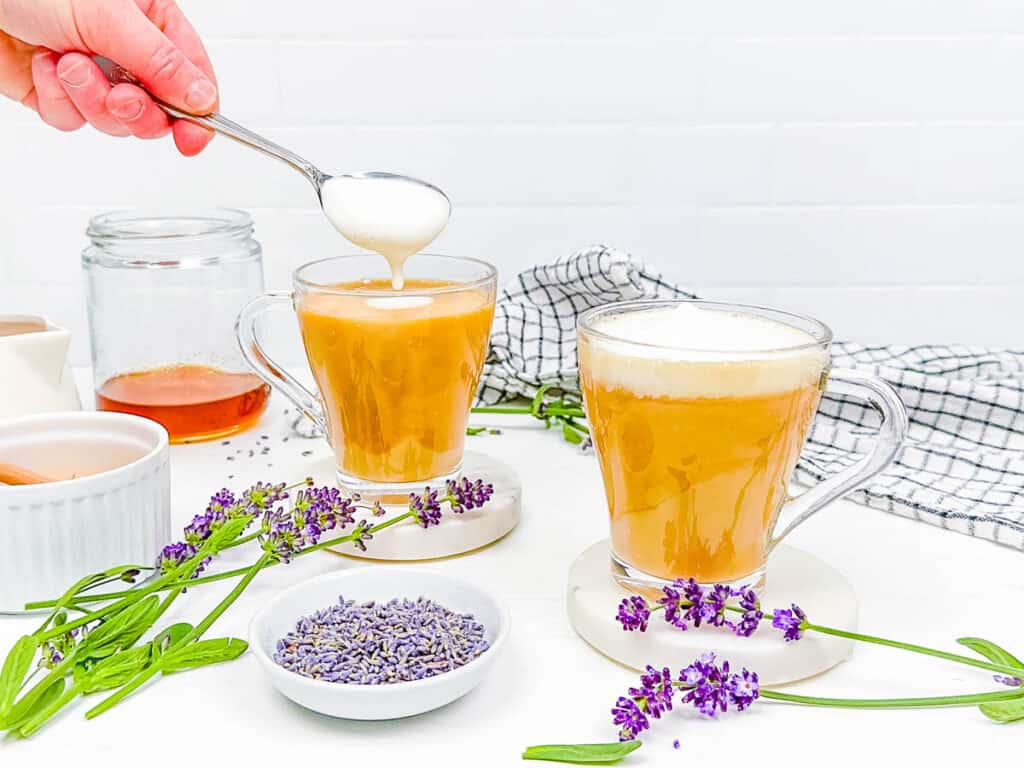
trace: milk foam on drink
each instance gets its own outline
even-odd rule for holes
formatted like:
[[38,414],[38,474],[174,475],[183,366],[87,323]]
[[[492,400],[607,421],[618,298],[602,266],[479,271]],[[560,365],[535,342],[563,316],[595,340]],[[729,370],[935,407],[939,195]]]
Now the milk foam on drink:
[[606,387],[620,387],[642,396],[691,398],[756,396],[788,391],[812,385],[819,379],[827,364],[828,354],[819,341],[803,330],[766,318],[685,304],[612,314],[597,320],[592,326],[597,335],[589,335],[581,340],[580,354],[594,379]]
[[431,187],[397,178],[353,177],[340,176],[328,179],[322,188],[321,197],[324,212],[331,223],[344,237],[355,244],[384,256],[391,268],[393,289],[400,290],[404,284],[403,266],[407,258],[429,245],[444,230],[450,215],[450,203],[444,195]]

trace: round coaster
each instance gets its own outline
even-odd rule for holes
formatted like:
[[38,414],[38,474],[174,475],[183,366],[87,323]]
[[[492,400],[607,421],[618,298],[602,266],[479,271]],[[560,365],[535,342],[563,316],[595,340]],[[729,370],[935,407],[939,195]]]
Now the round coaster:
[[[578,634],[599,652],[631,668],[642,670],[648,665],[683,668],[705,651],[713,651],[735,669],[745,667],[758,674],[761,684],[768,686],[794,682],[828,670],[850,656],[853,641],[808,631],[798,642],[785,642],[780,633],[765,622],[755,634],[746,638],[736,636],[726,628],[706,627],[681,631],[663,621],[658,613],[653,617],[646,632],[625,632],[615,618],[620,600],[631,595],[614,581],[609,568],[609,541],[600,541],[585,550],[570,568],[567,601],[570,621]],[[780,544],[768,561],[766,587],[760,598],[766,611],[797,603],[815,623],[851,631],[856,629],[858,607],[856,595],[844,577],[825,562],[801,550]]]
[[[332,548],[332,552],[362,559],[393,561],[423,560],[457,555],[481,548],[503,537],[518,524],[521,511],[522,486],[518,473],[509,465],[485,454],[470,451],[464,454],[462,475],[471,479],[482,478],[494,485],[495,490],[491,500],[482,508],[455,515],[445,511],[441,524],[424,530],[411,519],[398,524],[377,536],[369,543],[367,552],[363,552],[350,544]],[[386,505],[387,515],[381,521],[409,510],[407,505]]]

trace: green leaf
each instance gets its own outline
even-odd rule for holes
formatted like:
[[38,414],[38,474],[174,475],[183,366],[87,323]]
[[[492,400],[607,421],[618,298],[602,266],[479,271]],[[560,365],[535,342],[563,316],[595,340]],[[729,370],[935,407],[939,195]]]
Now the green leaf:
[[243,517],[230,519],[222,526],[213,532],[207,543],[208,550],[206,554],[215,554],[232,542],[242,534],[251,522],[252,518],[249,514]]
[[105,659],[97,664],[78,682],[83,694],[88,694],[120,687],[126,683],[149,664],[151,658],[152,646],[148,643],[141,647],[119,652]]
[[220,638],[216,639],[204,640],[173,648],[164,655],[161,662],[161,668],[164,673],[171,673],[232,660],[243,654],[248,648],[248,642],[237,638]]
[[1015,722],[1013,721],[1024,720],[1024,695],[1019,699],[986,703],[979,705],[979,708],[984,715],[993,720],[1004,723]]
[[562,421],[562,430],[563,438],[568,442],[574,445],[578,445],[583,442],[583,438],[578,431],[577,431],[567,422]]
[[538,389],[533,399],[532,399],[530,408],[532,415],[538,418],[543,418],[539,413],[540,407],[543,403],[544,396],[551,387],[550,385],[541,385]]
[[154,623],[160,607],[159,597],[153,594],[128,607],[86,635],[79,648],[80,657],[99,658],[111,655],[119,649],[133,645]]
[[169,626],[164,629],[155,636],[153,640],[153,645],[158,653],[164,653],[176,645],[193,630],[193,625],[186,622],[180,622]]
[[995,663],[1024,670],[1024,663],[995,643],[981,638],[973,637],[964,637],[957,640],[959,644],[966,646],[980,655]]
[[11,710],[5,719],[0,719],[0,730],[13,731],[43,710],[48,708],[61,697],[65,688],[65,679],[58,678],[39,695],[19,701]]
[[643,742],[635,741],[589,744],[543,745],[529,747],[522,753],[522,758],[528,760],[541,760],[554,761],[578,764],[611,763],[620,760],[640,747]]
[[38,645],[35,636],[22,636],[16,642],[8,654],[0,671],[0,716],[7,714],[15,699],[32,665]]

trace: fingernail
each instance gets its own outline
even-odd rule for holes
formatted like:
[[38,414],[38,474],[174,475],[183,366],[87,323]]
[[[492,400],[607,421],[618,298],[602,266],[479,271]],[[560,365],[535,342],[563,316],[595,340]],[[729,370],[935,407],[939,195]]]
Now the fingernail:
[[138,118],[142,113],[145,105],[143,99],[132,99],[116,105],[110,110],[118,119],[131,121]]
[[204,79],[199,79],[192,82],[189,86],[186,93],[185,98],[186,105],[190,108],[198,112],[209,111],[214,107],[216,99],[216,89],[211,81]]
[[64,68],[58,65],[58,75],[62,82],[70,87],[80,87],[86,84],[89,78],[89,68],[86,62],[79,60]]

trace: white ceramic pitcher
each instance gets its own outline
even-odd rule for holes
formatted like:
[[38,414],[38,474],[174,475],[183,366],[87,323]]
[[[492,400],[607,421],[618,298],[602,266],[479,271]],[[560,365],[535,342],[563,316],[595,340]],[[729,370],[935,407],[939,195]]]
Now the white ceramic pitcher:
[[22,315],[0,315],[0,335],[5,325],[9,330],[13,327],[22,326],[30,330],[0,336],[0,417],[12,417],[44,412],[80,410],[81,404],[68,361],[70,334],[67,330],[54,326],[41,317]]

